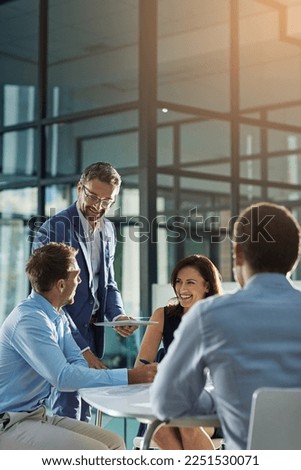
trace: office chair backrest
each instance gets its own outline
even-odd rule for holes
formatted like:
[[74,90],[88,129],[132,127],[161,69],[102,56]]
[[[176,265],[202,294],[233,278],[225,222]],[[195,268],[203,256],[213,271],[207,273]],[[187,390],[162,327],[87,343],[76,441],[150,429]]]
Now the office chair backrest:
[[247,449],[266,450],[301,450],[301,389],[269,388],[259,388],[254,392],[252,400]]

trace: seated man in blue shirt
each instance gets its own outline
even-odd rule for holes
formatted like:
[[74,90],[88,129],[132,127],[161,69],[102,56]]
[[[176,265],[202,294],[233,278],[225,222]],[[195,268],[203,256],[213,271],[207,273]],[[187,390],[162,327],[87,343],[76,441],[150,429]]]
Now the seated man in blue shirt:
[[[290,212],[282,206],[266,203],[259,203],[246,208],[238,218],[234,226],[233,248],[235,277],[243,289],[220,296],[214,296],[195,304],[183,319],[167,354],[158,367],[158,373],[151,387],[151,400],[154,412],[160,419],[217,412],[222,426],[226,449],[246,449],[252,394],[259,387],[279,387],[296,388],[301,387],[300,367],[301,361],[301,292],[290,283],[289,276],[297,264],[300,245],[300,226]],[[214,398],[204,390],[206,367],[210,369],[214,387]]]
[[33,289],[29,297],[18,305],[5,320],[0,330],[0,388],[1,392],[0,413],[0,449],[124,449],[124,442],[119,436],[96,426],[69,418],[56,416],[47,416],[44,404],[53,387],[63,391],[73,391],[85,387],[99,387],[152,381],[156,372],[155,364],[129,370],[125,369],[110,370],[89,368],[71,334],[69,324],[61,307],[73,303],[77,285],[81,282],[80,270],[75,257],[77,252],[74,248],[62,243],[51,243],[34,251],[27,263],[26,270]]

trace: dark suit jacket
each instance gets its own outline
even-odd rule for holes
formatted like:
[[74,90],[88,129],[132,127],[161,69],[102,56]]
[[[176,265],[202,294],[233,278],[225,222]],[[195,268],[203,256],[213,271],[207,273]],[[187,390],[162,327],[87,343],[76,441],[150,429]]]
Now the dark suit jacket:
[[[89,285],[89,270],[85,254],[86,241],[83,229],[75,203],[66,209],[60,212],[43,223],[37,232],[33,244],[33,250],[52,241],[59,242],[63,242],[72,246],[78,250],[77,259],[78,264],[81,270],[80,276],[82,281],[78,286],[73,304],[63,307],[68,313],[76,326],[72,328],[74,338],[81,349],[90,346],[89,341],[91,334],[91,325],[89,326],[94,301],[91,288]],[[99,278],[98,295],[100,306],[97,312],[97,321],[104,321],[104,315],[110,322],[115,317],[124,313],[123,305],[121,296],[114,278],[114,271],[113,264],[115,251],[116,239],[114,226],[108,219],[104,218],[104,222],[101,257],[101,265]],[[103,327],[92,327],[95,335],[95,352],[98,357],[102,357],[104,348],[104,331]]]

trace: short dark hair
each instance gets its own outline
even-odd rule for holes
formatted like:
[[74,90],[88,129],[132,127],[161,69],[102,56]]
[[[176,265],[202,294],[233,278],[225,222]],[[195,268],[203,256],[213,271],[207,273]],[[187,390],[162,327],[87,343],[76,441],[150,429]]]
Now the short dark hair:
[[121,185],[121,178],[119,174],[115,168],[109,163],[105,162],[95,162],[84,169],[79,182],[83,184],[91,180],[96,179],[102,182],[110,184],[119,188]]
[[204,255],[199,254],[195,254],[186,257],[178,262],[175,266],[172,272],[171,277],[171,285],[175,291],[177,277],[180,270],[188,266],[192,267],[198,271],[199,273],[208,284],[208,291],[205,295],[205,298],[222,292],[221,279],[220,273],[216,267],[210,259]]
[[242,246],[243,252],[248,263],[255,272],[275,272],[286,274],[293,269],[298,259],[300,250],[300,226],[297,221],[286,207],[271,203],[262,202],[247,207],[239,216],[234,225],[234,241]]
[[33,289],[37,292],[46,292],[50,290],[59,279],[67,279],[70,271],[70,267],[72,260],[76,255],[78,251],[74,247],[61,243],[52,242],[36,249],[29,258],[26,264],[26,271]]

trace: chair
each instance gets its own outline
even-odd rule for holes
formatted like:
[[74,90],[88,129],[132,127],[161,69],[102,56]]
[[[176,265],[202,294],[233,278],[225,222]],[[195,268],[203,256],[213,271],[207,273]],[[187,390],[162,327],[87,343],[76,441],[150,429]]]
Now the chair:
[[301,450],[301,434],[300,430],[301,418],[301,388],[296,389],[288,388],[259,388],[254,393],[252,399],[247,449],[262,450]]
[[[142,449],[143,437],[144,436],[135,436],[133,442],[133,449],[138,450]],[[157,450],[159,449],[156,443],[155,443],[152,439],[149,445],[149,449],[152,450]]]

